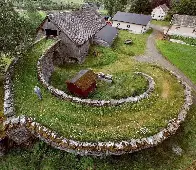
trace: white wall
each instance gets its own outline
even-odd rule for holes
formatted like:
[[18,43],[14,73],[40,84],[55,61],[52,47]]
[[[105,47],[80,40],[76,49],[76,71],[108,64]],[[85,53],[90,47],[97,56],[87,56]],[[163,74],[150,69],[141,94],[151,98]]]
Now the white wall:
[[151,15],[153,20],[154,19],[159,20],[164,20],[166,16],[166,13],[161,9],[163,8],[157,7],[152,11]]
[[179,26],[181,27],[173,25],[168,32],[168,35],[175,35],[187,37],[191,37],[196,38],[196,32],[193,32],[194,28]]
[[[132,24],[124,22],[113,21],[113,22],[112,26],[120,29],[128,30],[133,33],[138,34],[144,33],[145,32],[149,29],[149,25],[145,26],[141,25]],[[127,26],[131,25],[130,26],[130,27]],[[119,24],[121,25],[118,25]]]

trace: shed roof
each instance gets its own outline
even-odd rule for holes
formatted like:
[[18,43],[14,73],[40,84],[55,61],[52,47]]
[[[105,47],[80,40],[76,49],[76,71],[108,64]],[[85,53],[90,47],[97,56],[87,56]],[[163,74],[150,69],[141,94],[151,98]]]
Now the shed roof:
[[84,91],[88,89],[92,84],[96,82],[97,76],[92,70],[86,69],[88,70],[81,70],[75,77],[68,81],[66,82],[71,83],[76,85],[76,86]]
[[106,25],[106,24],[103,17],[101,17],[99,13],[94,9],[90,7],[86,7],[77,11],[69,12],[61,12],[49,14],[48,17],[52,23],[53,23],[62,31],[75,43],[78,45],[82,45],[83,44],[90,38],[99,31],[102,27]]
[[172,24],[178,26],[182,26],[187,27],[196,28],[196,16],[184,15],[174,14],[172,20]]
[[114,15],[113,20],[113,21],[117,21],[129,23],[133,24],[142,25],[147,25],[152,18],[150,15],[139,14],[131,13],[121,12],[119,11]]
[[101,29],[96,35],[98,37],[105,41],[109,44],[112,45],[113,40],[115,39],[118,33],[118,30],[116,28],[109,25],[107,25]]

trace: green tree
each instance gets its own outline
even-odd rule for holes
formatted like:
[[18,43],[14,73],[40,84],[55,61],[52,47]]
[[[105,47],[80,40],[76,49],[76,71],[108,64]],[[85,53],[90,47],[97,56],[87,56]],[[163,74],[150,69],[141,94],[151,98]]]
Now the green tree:
[[111,17],[112,16],[118,11],[124,11],[126,7],[127,3],[127,0],[103,0],[103,4],[104,2],[105,7],[108,11],[108,13]]
[[171,14],[175,14],[175,13],[183,15],[191,15],[196,16],[196,1],[190,0],[184,0],[176,1],[178,0],[173,0],[172,3],[172,7]]
[[151,4],[149,0],[130,0],[129,3],[130,5],[129,12],[133,13],[144,14],[150,14],[152,10],[152,8]]
[[[34,30],[32,30],[32,25],[27,21],[23,18],[19,16],[19,15],[14,9],[12,3],[8,0],[1,0],[0,3],[0,52],[0,64],[2,67],[2,56],[6,56],[5,55],[10,57],[15,56],[19,54],[30,45],[33,40],[34,35]],[[1,66],[1,70],[2,72],[2,68]]]

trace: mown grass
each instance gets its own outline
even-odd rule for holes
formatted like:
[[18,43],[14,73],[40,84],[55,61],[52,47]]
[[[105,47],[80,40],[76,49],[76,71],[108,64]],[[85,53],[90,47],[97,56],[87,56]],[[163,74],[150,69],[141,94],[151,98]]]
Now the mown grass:
[[189,46],[175,43],[170,42],[166,41],[157,40],[157,46],[161,53],[172,63],[178,67],[181,71],[195,83],[196,83],[196,47]]
[[151,24],[163,26],[169,26],[170,24],[170,22],[168,21],[163,21],[157,20],[153,20],[152,19]]
[[[127,104],[116,107],[105,107],[99,108],[82,105],[60,100],[53,96],[45,89],[40,84],[37,79],[37,72],[36,65],[38,59],[42,54],[53,42],[44,40],[32,48],[27,54],[25,58],[18,63],[15,71],[16,75],[14,79],[15,104],[17,116],[22,114],[33,117],[42,124],[58,132],[64,136],[72,139],[94,141],[105,141],[110,140],[117,141],[131,138],[148,136],[158,132],[161,128],[165,127],[169,120],[177,116],[183,102],[183,88],[172,75],[154,66],[137,63],[133,58],[128,55],[118,53],[114,51],[118,58],[114,61],[96,68],[95,72],[99,71],[111,74],[114,74],[120,72],[128,72],[141,71],[150,75],[155,79],[156,85],[155,92],[147,99],[135,104]],[[40,86],[43,94],[43,100],[39,101],[33,91],[35,85]],[[129,45],[127,51],[143,52],[144,50],[133,48]],[[140,129],[146,127],[150,130],[145,134],[141,133]],[[126,36],[130,36],[128,32]],[[133,35],[133,37],[137,37],[137,35]],[[138,48],[142,48],[139,44]]]
[[[116,169],[123,170],[128,170],[132,169],[137,170],[181,170],[191,166],[192,162],[196,160],[196,105],[193,105],[185,121],[182,125],[177,134],[165,141],[160,145],[156,147],[148,149],[135,153],[125,155],[121,156],[116,156],[108,157],[103,159],[90,157],[81,157],[54,149],[47,145],[42,142],[36,143],[33,148],[29,149],[15,149],[11,151],[5,156],[1,158],[0,163],[0,169],[5,170],[15,169],[16,170],[32,170],[36,169],[45,170],[67,169],[72,170],[78,169],[79,170],[89,169],[104,170],[112,170]],[[176,155],[172,150],[173,145],[178,145],[183,151],[181,156]],[[195,169],[194,165],[191,169]]]

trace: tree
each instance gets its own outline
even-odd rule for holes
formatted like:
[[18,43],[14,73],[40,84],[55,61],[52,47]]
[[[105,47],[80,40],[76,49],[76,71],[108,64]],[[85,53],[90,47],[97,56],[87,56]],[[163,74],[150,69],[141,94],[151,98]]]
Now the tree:
[[130,7],[129,12],[133,13],[144,14],[150,14],[152,10],[152,8],[151,4],[149,0],[131,0],[129,1]]
[[108,14],[111,16],[112,16],[118,11],[124,11],[126,7],[127,3],[127,0],[103,0],[104,5],[107,10],[108,10]]
[[[2,56],[6,56],[5,55],[10,57],[15,56],[19,54],[30,45],[33,40],[34,35],[34,30],[32,30],[32,25],[22,17],[20,17],[18,13],[14,10],[12,3],[8,0],[1,0],[0,3],[0,52],[0,62],[2,62]],[[1,66],[3,64],[1,63],[0,63]]]
[[164,4],[166,4],[169,8],[171,4],[171,0],[152,0],[151,3],[152,9],[153,9],[158,6]]
[[173,0],[171,5],[172,7],[171,13],[173,14],[178,13],[176,14],[187,15],[191,15],[196,16],[196,1],[190,0],[183,0],[177,1],[179,0]]

